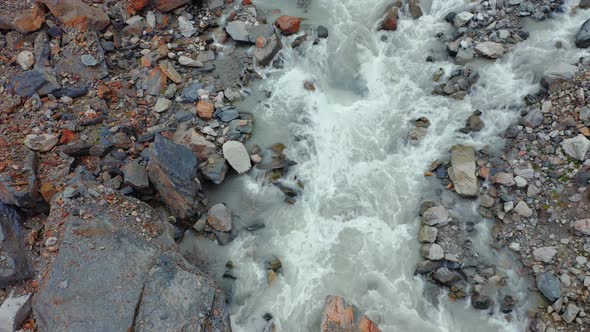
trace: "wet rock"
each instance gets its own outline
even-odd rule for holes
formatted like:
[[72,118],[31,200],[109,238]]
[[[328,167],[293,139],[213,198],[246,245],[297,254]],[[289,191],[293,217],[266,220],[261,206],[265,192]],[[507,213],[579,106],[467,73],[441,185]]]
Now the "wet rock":
[[399,8],[394,6],[388,11],[384,19],[381,23],[381,28],[382,30],[393,31],[397,30],[397,25],[399,14]]
[[18,64],[20,65],[23,70],[28,70],[32,67],[35,62],[35,57],[33,53],[29,51],[23,51],[18,54],[17,59]]
[[585,161],[585,156],[587,152],[590,147],[590,141],[584,135],[580,134],[573,138],[566,139],[562,141],[561,145],[565,153],[571,157],[581,161]]
[[581,219],[583,220],[578,220],[574,222],[574,229],[579,232],[585,235],[590,236],[590,219]]
[[467,197],[477,197],[479,190],[478,180],[475,172],[476,168],[475,161],[475,152],[472,146],[457,145],[452,148],[451,155],[451,168],[448,169],[449,176],[453,183],[455,190],[460,196]]
[[190,0],[151,0],[151,2],[152,6],[153,6],[160,11],[165,12],[171,11],[181,6],[190,2]]
[[444,206],[435,206],[426,210],[422,215],[422,222],[429,226],[442,226],[448,224],[450,221],[449,214],[447,210]]
[[505,295],[502,299],[500,303],[500,309],[502,313],[508,313],[512,312],[515,306],[518,302],[518,299],[510,295]]
[[238,174],[242,174],[250,170],[251,166],[250,158],[246,149],[244,145],[237,141],[229,141],[224,144],[222,148],[224,157],[232,167]]
[[279,272],[282,268],[282,263],[278,257],[274,256],[272,256],[272,257],[266,260],[264,264],[265,264],[265,268],[268,270],[271,270],[275,272]]
[[267,66],[281,49],[282,48],[282,44],[280,40],[277,35],[272,35],[271,37],[265,40],[266,42],[263,47],[257,47],[254,51],[254,56],[257,62],[261,66]]
[[566,63],[559,63],[549,67],[545,72],[542,78],[540,83],[543,88],[549,89],[556,83],[562,81],[567,81],[572,79],[577,72],[578,72],[579,68],[573,65]]
[[150,149],[151,154],[147,168],[150,181],[158,192],[161,199],[177,218],[184,219],[188,218],[196,213],[196,196],[201,187],[200,183],[196,180],[197,170],[197,159],[193,153],[186,147],[182,145],[176,144],[169,140],[158,134]]
[[[63,244],[43,281],[33,301],[33,307],[37,327],[43,331],[80,331],[84,330],[103,331],[181,331],[188,325],[204,332],[213,326],[222,331],[230,331],[229,316],[223,292],[215,287],[215,282],[186,261],[176,250],[172,227],[163,216],[142,202],[115,193],[113,205],[102,206],[93,201],[78,199],[62,206],[53,205],[50,219],[62,221]],[[122,212],[131,208],[140,215],[141,219]],[[74,209],[86,211],[86,218],[75,216]]]
[[459,28],[469,23],[474,16],[473,14],[467,11],[465,11],[455,15],[453,19],[453,23],[455,27]]
[[485,57],[492,59],[496,59],[501,57],[504,53],[504,47],[501,43],[489,42],[482,42],[484,43],[480,43],[475,46],[475,51],[479,54]]
[[408,8],[411,15],[413,19],[416,19],[422,16],[423,14],[423,12],[421,6],[420,0],[409,0],[408,3]]
[[155,105],[154,106],[153,110],[157,113],[161,113],[167,111],[170,107],[172,105],[172,101],[166,98],[158,98]]
[[480,310],[486,310],[490,308],[493,304],[493,302],[491,298],[485,295],[478,293],[474,293],[471,297],[471,303],[474,308]]
[[318,38],[324,39],[329,37],[329,33],[328,29],[324,26],[323,25],[319,25],[316,30]]
[[0,307],[0,332],[10,332],[18,330],[29,316],[32,309],[31,300],[33,294],[27,293],[22,295],[16,296],[13,294],[6,298]]
[[441,267],[442,263],[441,261],[434,261],[426,260],[419,263],[418,264],[415,271],[415,274],[419,274],[422,275],[430,273],[435,271],[439,268]]
[[[20,216],[18,215],[17,211],[7,205],[0,203],[0,243],[1,253],[4,259],[0,265],[0,288],[4,288],[13,282],[23,280],[32,277],[32,270],[28,261],[24,245],[25,233]],[[0,309],[0,313],[4,309]]]
[[557,254],[557,250],[553,247],[540,247],[542,248],[538,248],[533,251],[533,256],[535,260],[540,261],[546,263],[551,263],[551,262],[556,254]]
[[435,280],[440,283],[440,284],[449,286],[456,282],[460,280],[459,276],[452,271],[445,267],[441,267],[434,272],[432,276],[434,280]]
[[590,19],[589,19],[587,20],[586,20],[577,33],[575,42],[577,47],[580,48],[588,48],[590,45]]
[[24,144],[26,147],[34,151],[47,152],[51,150],[58,142],[57,135],[51,134],[30,134],[25,137]]
[[225,28],[226,31],[230,36],[233,40],[241,42],[250,42],[249,36],[250,34],[249,30],[249,26],[246,22],[240,21],[233,21],[229,22]]
[[275,21],[275,26],[280,30],[283,35],[288,36],[294,34],[298,32],[300,28],[300,19],[297,18],[292,16],[284,15],[280,17]]
[[466,48],[468,49],[463,48],[459,48],[455,57],[456,62],[461,65],[466,64],[472,61],[474,61],[473,60],[475,56],[475,52],[473,48]]
[[559,280],[553,273],[549,272],[545,272],[537,275],[536,279],[537,287],[545,297],[552,303],[561,297],[561,284]]
[[231,211],[223,204],[219,203],[210,208],[207,215],[207,222],[214,230],[222,232],[227,232],[231,231],[232,227],[232,218]]
[[358,332],[381,332],[377,325],[364,315],[353,305],[347,304],[343,298],[338,296],[329,295],[326,298],[320,331],[323,332],[337,332],[341,331]]
[[124,172],[124,178],[125,184],[129,185],[137,190],[141,190],[149,188],[149,180],[147,171],[146,167],[140,164],[139,160],[134,160],[125,165]]
[[444,258],[444,252],[443,248],[439,245],[434,243],[430,244],[426,244],[422,245],[421,250],[421,255],[425,258],[429,260],[436,261],[440,260]]
[[418,239],[421,242],[434,243],[436,240],[437,232],[438,232],[437,228],[428,226],[422,226],[419,232]]
[[228,166],[225,159],[218,155],[214,154],[207,159],[206,165],[201,167],[201,172],[206,179],[216,184],[221,184],[224,180],[228,170]]
[[105,29],[110,24],[110,20],[107,14],[99,8],[87,5],[87,4],[80,0],[44,0],[44,4],[48,7],[52,14],[67,26],[75,28],[79,30],[95,30],[100,31]]

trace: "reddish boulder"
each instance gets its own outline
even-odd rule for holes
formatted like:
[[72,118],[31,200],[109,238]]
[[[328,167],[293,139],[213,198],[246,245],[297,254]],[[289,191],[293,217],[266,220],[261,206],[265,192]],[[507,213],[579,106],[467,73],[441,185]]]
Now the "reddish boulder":
[[45,16],[46,12],[42,7],[37,4],[35,4],[31,9],[25,12],[18,15],[14,18],[13,25],[14,29],[24,34],[32,32],[40,29],[42,25],[45,21]]
[[135,11],[139,11],[146,7],[149,2],[149,0],[129,0],[129,4]]
[[100,31],[105,29],[110,24],[110,20],[107,14],[99,8],[88,5],[80,0],[44,0],[44,2],[51,12],[56,17],[67,26],[80,30],[95,30]]
[[355,306],[347,304],[342,297],[329,295],[326,299],[321,326],[321,332],[339,332],[343,331],[350,332],[381,332],[377,325],[360,312]]
[[286,36],[291,35],[298,32],[300,28],[300,19],[297,18],[292,16],[284,15],[276,19],[275,26],[281,30],[282,34]]
[[163,12],[167,12],[175,9],[185,4],[190,2],[190,0],[151,0],[152,5],[158,10]]
[[397,7],[392,7],[388,12],[385,18],[382,22],[381,25],[381,29],[383,30],[394,31],[397,29],[398,15],[399,8]]

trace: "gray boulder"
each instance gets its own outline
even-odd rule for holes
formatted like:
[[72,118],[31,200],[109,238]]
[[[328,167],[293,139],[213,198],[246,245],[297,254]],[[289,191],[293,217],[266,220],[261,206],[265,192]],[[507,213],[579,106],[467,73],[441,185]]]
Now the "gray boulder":
[[571,80],[575,75],[579,69],[578,67],[567,63],[559,63],[548,68],[545,72],[540,82],[541,86],[547,89],[551,88],[552,85],[560,81],[564,81]]
[[581,161],[585,161],[585,156],[587,152],[590,147],[590,141],[584,135],[580,134],[578,136],[562,141],[561,145],[565,153],[571,157]]
[[475,51],[479,54],[487,58],[493,59],[497,59],[501,57],[504,53],[504,47],[501,43],[489,42],[482,42],[484,43],[477,44],[475,47]]
[[197,174],[197,159],[193,152],[186,147],[175,143],[159,134],[157,134],[154,142],[150,148],[151,154],[147,169],[150,180],[159,194],[161,199],[177,218],[184,219],[191,217],[196,213],[197,194],[201,188],[201,185],[196,178]]
[[233,21],[228,23],[225,29],[232,39],[236,41],[245,42],[251,42],[249,39],[249,26],[246,22],[240,21]]
[[[53,205],[49,219],[64,221],[56,233],[63,234],[59,246],[59,251],[33,302],[33,309],[39,331],[182,331],[192,329],[199,331],[231,331],[224,293],[217,289],[213,281],[182,258],[176,250],[172,226],[149,206],[135,199],[115,194],[115,198],[105,205],[81,198],[74,200],[64,198],[64,205]],[[74,216],[73,209],[86,211],[84,217]],[[130,210],[137,212],[137,216],[131,215]]]
[[447,210],[444,206],[435,206],[427,209],[422,215],[422,222],[429,226],[442,226],[448,224],[450,221],[449,214]]
[[449,176],[453,183],[455,190],[460,196],[467,197],[477,197],[479,190],[478,180],[476,175],[475,154],[473,147],[461,145],[457,145],[452,148],[451,155],[451,166],[448,171]]
[[589,19],[584,22],[584,23],[579,30],[576,35],[576,39],[575,43],[578,48],[588,48],[590,45],[590,19]]
[[525,126],[532,128],[535,128],[542,124],[544,120],[544,117],[540,110],[535,109],[528,112],[525,116],[521,118],[520,123]]
[[261,66],[267,66],[281,49],[282,45],[280,38],[274,33],[272,36],[266,39],[266,43],[264,47],[256,47],[254,51],[254,56],[257,62]]
[[214,154],[209,157],[206,164],[201,166],[201,173],[203,174],[204,178],[216,184],[221,184],[224,180],[228,170],[228,166],[225,159],[218,155]]
[[12,282],[23,280],[32,277],[32,270],[24,249],[24,242],[25,235],[23,227],[21,224],[21,218],[14,209],[0,202],[0,252],[5,258],[0,267],[0,288],[3,288]]
[[549,272],[545,272],[537,275],[536,279],[537,287],[542,294],[552,303],[561,297],[561,285],[560,281],[553,273]]

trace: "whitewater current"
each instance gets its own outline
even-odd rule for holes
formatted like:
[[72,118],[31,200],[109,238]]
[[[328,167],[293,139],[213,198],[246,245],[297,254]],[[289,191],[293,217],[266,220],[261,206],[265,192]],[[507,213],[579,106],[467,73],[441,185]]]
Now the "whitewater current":
[[[422,18],[401,17],[397,32],[377,31],[378,24],[391,0],[314,0],[307,12],[296,8],[292,0],[254,2],[260,8],[276,10],[305,18],[304,24],[327,26],[330,36],[316,45],[306,45],[297,51],[288,47],[283,50],[284,69],[261,69],[264,79],[255,95],[241,105],[242,110],[256,113],[255,137],[248,143],[264,147],[277,142],[285,143],[287,156],[299,164],[290,171],[289,177],[305,184],[304,194],[292,205],[286,204],[282,193],[275,187],[262,184],[254,175],[232,178],[211,196],[213,201],[222,201],[229,205],[243,223],[263,222],[266,227],[254,233],[243,232],[222,250],[216,246],[192,243],[202,251],[215,252],[219,269],[229,259],[235,264],[238,278],[232,288],[231,317],[233,331],[262,331],[265,324],[263,314],[272,313],[278,331],[319,331],[325,297],[330,294],[342,296],[376,322],[382,331],[520,331],[526,327],[526,307],[514,314],[512,321],[472,309],[467,301],[451,303],[443,293],[436,307],[424,297],[425,282],[414,274],[415,264],[421,260],[417,235],[420,223],[417,214],[421,200],[432,194],[432,182],[423,175],[434,160],[448,158],[451,145],[462,144],[500,149],[504,130],[518,119],[523,97],[538,90],[539,78],[547,67],[558,62],[576,63],[582,52],[573,45],[573,36],[589,13],[570,14],[569,9],[576,1],[567,4],[568,12],[540,23],[526,22],[531,36],[497,61],[478,60],[470,64],[482,76],[472,92],[462,101],[432,94],[434,72],[441,68],[447,73],[458,67],[447,57],[444,43],[436,37],[439,32],[452,34],[452,26],[443,19],[448,12],[468,9],[468,2],[461,0],[434,0],[427,4]],[[426,116],[432,123],[425,138],[416,146],[406,140],[415,119]],[[480,133],[468,135],[457,132],[475,110],[481,110],[485,127]],[[276,281],[268,286],[264,260],[273,255],[280,258],[283,268]],[[525,295],[527,286],[515,276],[514,289]],[[304,90],[304,81],[314,81],[316,91]],[[464,208],[475,210],[476,203],[463,203]],[[435,56],[437,62],[425,62],[427,55]],[[288,46],[295,36],[283,40]]]

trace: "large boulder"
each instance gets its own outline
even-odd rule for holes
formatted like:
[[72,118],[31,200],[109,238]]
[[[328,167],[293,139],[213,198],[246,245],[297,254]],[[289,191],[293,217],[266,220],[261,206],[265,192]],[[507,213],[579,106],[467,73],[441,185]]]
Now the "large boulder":
[[580,134],[577,136],[572,138],[566,139],[560,143],[565,153],[571,157],[581,161],[585,161],[585,156],[587,152],[590,147],[590,141],[584,135]]
[[348,305],[342,297],[330,295],[326,297],[320,332],[381,332],[377,325],[364,315],[353,305]]
[[579,30],[576,35],[576,39],[575,43],[578,48],[588,48],[590,45],[590,19],[589,19],[584,22],[584,23]]
[[94,195],[83,195],[75,199],[59,197],[60,202],[52,205],[50,220],[60,238],[57,243],[59,250],[56,257],[49,257],[53,262],[47,266],[48,270],[33,301],[33,306],[37,327],[42,331],[180,331],[190,328],[197,331],[231,331],[224,293],[215,287],[214,281],[183,259],[177,251],[173,236],[172,226],[166,222],[165,217],[141,201],[88,185],[85,192],[93,191]]
[[48,7],[52,14],[67,26],[75,28],[79,30],[95,30],[100,31],[105,29],[110,24],[110,20],[107,14],[99,8],[87,5],[87,4],[80,0],[44,0],[44,4]]
[[177,144],[168,139],[163,136],[158,134],[150,149],[151,153],[149,162],[147,168],[150,181],[158,192],[161,199],[177,218],[184,219],[191,217],[196,213],[197,195],[202,186],[196,178],[197,174],[197,159],[193,152],[183,145]]
[[32,271],[24,247],[25,233],[22,225],[22,221],[16,210],[0,202],[0,254],[5,257],[4,261],[0,265],[0,288],[5,288],[10,282],[18,281],[32,277]]
[[476,174],[475,151],[472,146],[457,145],[452,148],[451,155],[451,166],[448,171],[450,178],[453,182],[454,188],[459,195],[465,197],[477,197],[479,190],[478,182]]

